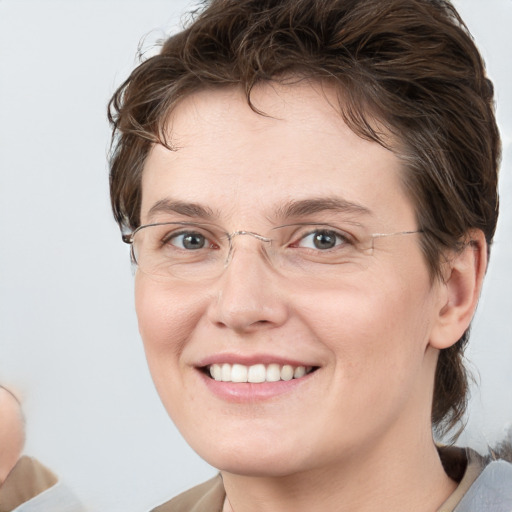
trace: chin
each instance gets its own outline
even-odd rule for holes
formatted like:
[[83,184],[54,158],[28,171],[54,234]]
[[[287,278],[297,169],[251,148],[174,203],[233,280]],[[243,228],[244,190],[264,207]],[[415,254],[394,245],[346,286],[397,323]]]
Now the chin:
[[223,454],[218,457],[205,458],[206,462],[223,472],[244,476],[259,477],[284,477],[301,471],[307,468],[288,460],[283,461],[281,456],[276,456],[272,454],[265,456],[244,457],[237,454]]
[[197,454],[209,464],[221,471],[244,476],[265,477],[280,477],[306,470],[310,462],[305,459],[303,451],[299,452],[297,448],[302,443],[295,443],[291,444],[273,441],[267,438],[266,440],[258,439],[252,440],[246,439],[236,442],[227,437],[226,442],[218,441],[218,443],[210,441],[208,445],[203,442],[195,443],[190,439],[186,439]]

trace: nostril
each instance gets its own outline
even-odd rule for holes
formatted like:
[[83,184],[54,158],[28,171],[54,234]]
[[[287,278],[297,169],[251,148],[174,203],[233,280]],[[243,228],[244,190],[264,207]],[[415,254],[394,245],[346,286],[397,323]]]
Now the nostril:
[[282,325],[288,317],[288,301],[276,283],[271,282],[266,275],[262,265],[254,265],[254,261],[247,259],[245,252],[241,258],[232,260],[229,270],[215,283],[216,289],[212,291],[211,300],[208,305],[208,318],[211,323],[222,328],[226,328],[239,332],[258,329],[265,329]]

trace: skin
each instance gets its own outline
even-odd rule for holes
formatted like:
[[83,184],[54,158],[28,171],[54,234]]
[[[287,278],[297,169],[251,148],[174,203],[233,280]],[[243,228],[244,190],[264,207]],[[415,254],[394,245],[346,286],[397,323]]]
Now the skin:
[[[469,322],[476,303],[485,261],[482,240],[478,232],[479,250],[451,258],[445,281],[432,283],[416,235],[391,237],[379,240],[364,266],[330,280],[306,276],[301,280],[286,279],[261,256],[260,243],[251,237],[239,237],[232,260],[218,280],[164,283],[138,271],[136,275],[136,307],[149,367],[163,404],[188,442],[205,460],[221,470],[227,494],[225,510],[239,512],[304,510],[345,511],[434,511],[456,487],[442,469],[432,437],[430,419],[434,374],[439,349],[454,343]],[[342,198],[367,208],[371,214],[350,214],[356,236],[418,229],[414,209],[401,186],[401,164],[396,155],[377,144],[358,138],[343,122],[333,106],[337,102],[334,90],[304,82],[291,86],[256,86],[251,97],[255,105],[270,116],[254,114],[240,91],[234,88],[195,93],[181,102],[169,120],[171,140],[179,149],[173,152],[156,145],[149,156],[143,172],[141,222],[206,220],[162,211],[150,214],[151,208],[160,201],[169,200],[200,204],[215,213],[214,221],[230,231],[249,230],[266,234],[272,225],[305,219],[276,219],[276,209],[295,199]],[[199,366],[212,359],[290,359],[319,368],[285,392],[266,399],[231,401],[212,393]],[[322,211],[306,216],[317,222],[332,222],[334,212]]]
[[0,485],[4,482],[10,472],[20,457],[24,443],[24,429],[23,418],[20,405],[16,398],[6,389],[0,387]]

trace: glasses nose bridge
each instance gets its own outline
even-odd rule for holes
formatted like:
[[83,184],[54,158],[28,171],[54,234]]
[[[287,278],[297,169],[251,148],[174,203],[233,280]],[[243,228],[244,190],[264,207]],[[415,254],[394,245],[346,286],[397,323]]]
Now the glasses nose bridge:
[[262,242],[265,252],[266,256],[269,257],[267,249],[272,244],[272,239],[264,236],[258,233],[252,231],[242,230],[238,230],[228,234],[229,246],[228,254],[227,254],[225,262],[225,266],[227,266],[231,260],[233,255],[234,249],[234,239],[239,236],[247,236],[252,237],[261,242]]

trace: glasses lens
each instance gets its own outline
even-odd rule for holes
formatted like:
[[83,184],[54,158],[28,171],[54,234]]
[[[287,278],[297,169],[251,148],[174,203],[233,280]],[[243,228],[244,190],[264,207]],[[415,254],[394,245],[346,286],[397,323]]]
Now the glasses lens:
[[161,278],[171,278],[197,280],[215,276],[223,267],[229,245],[222,234],[204,226],[180,223],[168,223],[144,226],[134,234],[133,247],[134,259],[141,271],[149,275]]
[[[261,261],[267,261],[273,269],[285,277],[298,280],[312,280],[316,282],[335,282],[338,275],[361,271],[368,267],[373,253],[375,240],[387,240],[396,235],[411,234],[406,232],[372,235],[361,240],[351,235],[348,229],[328,225],[302,224],[280,226],[271,230],[268,237],[248,231],[237,231],[229,234],[214,225],[189,223],[164,223],[144,226],[134,233],[133,246],[133,256],[141,272],[160,279],[179,279],[191,281],[203,280],[218,277],[237,253],[239,244],[243,243],[245,247],[254,250],[254,239],[260,252],[267,256]],[[240,242],[248,237],[253,239],[253,242]]]

